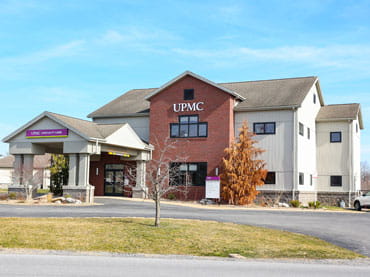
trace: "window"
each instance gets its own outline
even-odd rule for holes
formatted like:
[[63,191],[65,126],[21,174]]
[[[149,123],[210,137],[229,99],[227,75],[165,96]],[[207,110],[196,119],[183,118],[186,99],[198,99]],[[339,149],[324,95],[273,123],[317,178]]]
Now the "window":
[[316,104],[316,94],[313,94],[313,103]]
[[265,184],[276,184],[276,173],[274,172],[268,172],[264,181]]
[[307,138],[310,139],[310,128],[308,126],[307,131]]
[[201,137],[207,137],[208,135],[208,123],[204,122],[199,122],[199,118],[198,115],[191,115],[187,116],[179,116],[179,123],[170,123],[170,137],[174,138]]
[[184,100],[193,100],[194,98],[194,89],[185,89],[184,92]]
[[330,176],[330,186],[342,186],[342,176]]
[[178,185],[182,186],[186,185],[199,186],[205,186],[205,181],[207,174],[207,162],[198,162],[194,163],[170,163],[170,185],[178,186]]
[[304,185],[304,173],[299,173],[299,185]]
[[358,123],[356,123],[356,133],[358,133]]
[[299,123],[299,134],[303,136],[304,136],[304,125],[301,123]]
[[310,178],[310,186],[314,185],[313,184],[313,177],[311,173]]
[[256,134],[275,134],[276,125],[275,122],[267,122],[263,123],[254,123],[253,126],[253,132]]
[[340,143],[341,141],[341,132],[330,132],[330,142],[333,143]]

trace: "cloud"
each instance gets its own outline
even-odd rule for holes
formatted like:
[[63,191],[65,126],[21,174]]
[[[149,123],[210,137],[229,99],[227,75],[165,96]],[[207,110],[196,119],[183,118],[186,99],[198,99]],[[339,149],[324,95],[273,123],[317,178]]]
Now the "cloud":
[[223,60],[224,61],[228,59],[231,63],[235,63],[235,61],[244,62],[248,60],[280,62],[293,63],[304,63],[316,66],[341,68],[354,67],[361,68],[369,70],[370,62],[370,45],[334,45],[330,46],[321,47],[311,46],[288,46],[273,48],[258,49],[258,48],[239,47],[224,49],[194,49],[176,48],[172,49],[174,53],[184,56],[187,56],[205,59]]
[[76,40],[70,42],[42,50],[27,54],[14,57],[5,58],[0,60],[0,63],[5,64],[3,63],[10,65],[15,64],[13,65],[22,64],[22,65],[33,64],[43,62],[51,59],[71,56],[75,55],[81,51],[85,40]]

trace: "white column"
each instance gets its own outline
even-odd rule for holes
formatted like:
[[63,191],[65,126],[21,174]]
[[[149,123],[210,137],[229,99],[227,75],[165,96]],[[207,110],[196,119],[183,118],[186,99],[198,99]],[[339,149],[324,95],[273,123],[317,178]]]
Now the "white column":
[[68,187],[73,187],[77,185],[76,183],[77,175],[77,165],[78,167],[77,160],[77,154],[69,154],[69,170],[68,183]]
[[146,187],[145,180],[146,163],[143,161],[136,161],[136,187],[141,188],[142,188]]
[[136,185],[133,189],[133,198],[143,198],[147,197],[147,193],[146,180],[145,175],[146,177],[146,162],[141,160],[137,160],[139,161],[136,161]]
[[16,154],[15,157],[14,166],[14,170],[12,178],[12,184],[15,186],[21,186],[22,184],[22,174],[23,162],[23,158],[21,154]]
[[90,155],[88,154],[79,154],[79,163],[78,182],[78,186],[81,187],[85,187],[89,185],[89,175],[90,159]]
[[23,185],[32,185],[33,183],[33,179],[34,161],[34,155],[32,154],[24,154],[23,157],[23,175],[22,177],[23,181]]

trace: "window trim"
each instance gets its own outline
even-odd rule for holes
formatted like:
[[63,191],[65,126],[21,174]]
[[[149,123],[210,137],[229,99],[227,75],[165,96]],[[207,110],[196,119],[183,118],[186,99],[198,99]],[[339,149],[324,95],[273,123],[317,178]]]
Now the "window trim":
[[[276,172],[274,171],[268,171],[266,175],[266,178],[264,180],[264,184],[267,185],[276,185]],[[269,183],[271,182],[266,182],[267,178],[268,173],[269,174],[273,174],[273,182]]]
[[[304,185],[304,173],[303,172],[299,172],[299,185]],[[302,176],[302,180],[301,178]]]
[[[342,187],[343,185],[343,179],[341,175],[331,175],[330,178],[330,187]],[[340,184],[333,184],[334,182],[334,178],[339,178],[337,177],[341,178],[338,180],[340,180]]]
[[[184,89],[183,94],[183,100],[187,101],[192,100],[196,99],[195,98],[195,94],[194,89]],[[187,97],[186,96],[187,93],[191,93],[190,92],[192,93],[192,97],[189,98]]]
[[[272,135],[276,134],[276,122],[254,122],[253,125],[253,133],[257,135]],[[265,125],[268,124],[273,124],[274,128],[273,134],[272,132],[266,133],[265,129],[266,129]],[[258,124],[263,124],[264,126],[264,132],[258,132],[257,134],[256,129],[256,125]]]
[[[208,122],[200,122],[199,119],[199,115],[179,115],[178,118],[178,122],[176,123],[170,123],[170,138],[207,138],[208,136]],[[195,136],[190,136],[189,133],[189,126],[191,125],[195,125],[197,126],[196,131],[197,129],[197,135]],[[189,120],[185,123],[181,123],[181,118],[187,117],[189,118],[193,116],[196,116],[197,118],[197,122],[189,122]],[[187,130],[188,136],[180,136],[180,131],[182,124],[183,126],[185,125],[187,126]],[[206,133],[203,137],[199,135],[200,125],[205,125],[206,127]],[[174,136],[172,132],[172,127],[174,126],[178,126],[178,128],[177,137],[176,135]]]
[[300,122],[299,121],[299,126],[298,131],[299,129],[299,135],[304,136],[304,124]]
[[[330,132],[330,143],[341,143],[342,141],[342,133],[341,131],[337,131],[335,132]],[[333,140],[333,139],[332,135],[335,134],[339,134],[339,140],[337,141]]]

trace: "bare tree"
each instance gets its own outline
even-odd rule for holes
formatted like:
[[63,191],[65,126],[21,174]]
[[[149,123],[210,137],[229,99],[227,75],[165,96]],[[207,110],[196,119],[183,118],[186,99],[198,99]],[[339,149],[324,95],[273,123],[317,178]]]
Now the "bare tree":
[[367,161],[363,161],[362,163],[361,161],[361,189],[364,190],[370,190],[370,167]]
[[[155,203],[155,221],[154,226],[159,227],[160,225],[160,209],[161,199],[170,193],[180,192],[181,193],[187,194],[190,181],[188,177],[183,178],[183,182],[179,185],[181,165],[187,161],[187,157],[185,155],[177,154],[177,140],[173,140],[168,137],[161,143],[157,138],[154,138],[154,143],[156,152],[151,161],[148,162],[146,168],[146,178],[147,190],[143,190],[148,198],[152,199]],[[133,168],[126,171],[127,177],[132,180],[136,180],[136,170]]]
[[28,201],[32,200],[32,196],[34,191],[35,190],[39,187],[43,180],[43,177],[42,170],[35,170],[32,168],[22,167],[21,170],[13,171],[12,174],[12,179],[13,183],[18,184],[22,185],[21,186],[24,190],[26,196],[26,200]]

